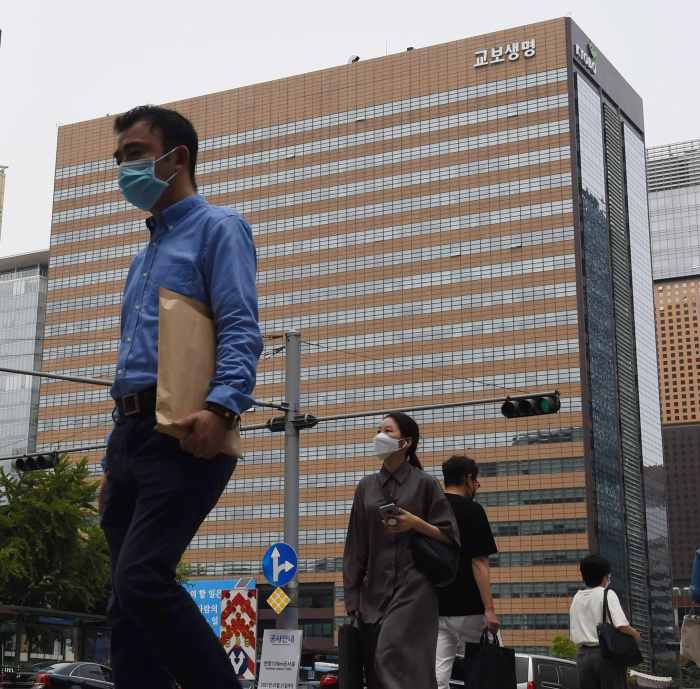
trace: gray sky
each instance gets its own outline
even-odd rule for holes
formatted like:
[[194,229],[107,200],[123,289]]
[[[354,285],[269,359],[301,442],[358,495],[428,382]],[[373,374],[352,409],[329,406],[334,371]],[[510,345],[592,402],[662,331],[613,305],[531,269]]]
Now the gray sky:
[[120,0],[4,1],[0,15],[2,38],[0,60],[0,164],[8,165],[0,254],[7,255],[46,248],[49,243],[57,123],[68,124],[126,110],[144,102],[160,103],[206,94],[342,64],[354,53],[365,59],[402,51],[408,46],[419,48],[570,14],[644,99],[648,146],[700,138],[700,73],[697,31],[700,21],[699,0],[490,0],[334,0],[258,1],[218,0]]

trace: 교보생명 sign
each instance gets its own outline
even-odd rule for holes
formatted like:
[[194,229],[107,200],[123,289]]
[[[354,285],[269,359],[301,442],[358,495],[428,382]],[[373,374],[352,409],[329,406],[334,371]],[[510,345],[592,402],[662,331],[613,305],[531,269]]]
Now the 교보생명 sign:
[[486,66],[492,64],[502,63],[508,61],[517,61],[522,54],[526,58],[530,58],[536,55],[536,43],[534,37],[532,39],[520,42],[515,42],[506,45],[505,50],[503,46],[495,47],[491,48],[489,57],[489,50],[480,50],[475,52],[476,60],[474,67],[477,68]]
[[260,670],[258,681],[258,689],[296,689],[300,662],[302,635],[301,630],[288,630],[266,629],[264,634]]

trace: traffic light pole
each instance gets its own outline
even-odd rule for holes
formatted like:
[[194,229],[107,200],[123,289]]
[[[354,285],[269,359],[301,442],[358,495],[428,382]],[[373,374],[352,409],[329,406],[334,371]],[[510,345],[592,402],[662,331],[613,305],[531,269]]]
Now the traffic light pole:
[[[292,421],[300,413],[301,346],[300,333],[294,329],[286,333],[285,366],[285,429],[284,492],[284,542],[299,553],[299,466],[300,430]],[[298,629],[298,571],[286,587],[290,602],[282,612],[284,629],[293,630]]]

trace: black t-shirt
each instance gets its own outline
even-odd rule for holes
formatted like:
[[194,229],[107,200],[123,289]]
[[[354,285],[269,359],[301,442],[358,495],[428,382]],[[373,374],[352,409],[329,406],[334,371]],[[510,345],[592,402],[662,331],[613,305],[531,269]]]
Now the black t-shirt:
[[455,581],[448,586],[437,588],[440,616],[461,616],[483,614],[485,609],[472,569],[472,558],[491,555],[498,552],[484,508],[477,502],[452,493],[445,494],[454,511],[459,529],[461,544],[460,563]]

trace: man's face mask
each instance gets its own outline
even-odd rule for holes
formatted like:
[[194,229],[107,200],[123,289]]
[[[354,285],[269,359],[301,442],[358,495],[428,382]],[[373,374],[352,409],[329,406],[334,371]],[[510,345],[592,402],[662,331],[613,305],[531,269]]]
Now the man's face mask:
[[149,211],[155,204],[169,185],[170,180],[174,178],[181,170],[176,171],[171,177],[164,181],[159,179],[155,175],[155,164],[175,151],[177,147],[157,159],[151,157],[134,161],[122,162],[119,167],[118,184],[122,194],[127,201],[143,211]]

